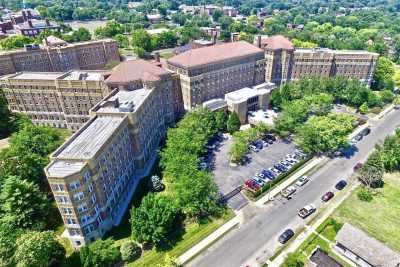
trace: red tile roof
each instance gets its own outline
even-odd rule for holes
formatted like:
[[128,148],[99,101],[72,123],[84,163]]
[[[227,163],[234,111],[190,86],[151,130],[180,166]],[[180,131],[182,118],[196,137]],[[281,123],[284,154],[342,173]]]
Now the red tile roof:
[[264,39],[261,40],[261,44],[263,48],[271,50],[281,50],[279,49],[288,50],[293,50],[294,48],[293,44],[290,41],[290,40],[285,37],[281,35],[273,35],[275,36],[268,37]]
[[110,76],[106,79],[106,83],[113,84],[124,84],[137,81],[153,81],[158,80],[164,75],[168,75],[169,73],[168,71],[160,67],[159,67],[152,63],[144,60],[139,59],[137,60],[128,60],[121,63],[114,68]]
[[225,43],[196,49],[192,49],[171,58],[167,62],[172,65],[176,65],[185,68],[190,68],[209,64],[216,63],[227,60],[237,58],[258,54],[262,54],[265,52],[263,50],[247,42],[243,41],[238,41],[240,42]]

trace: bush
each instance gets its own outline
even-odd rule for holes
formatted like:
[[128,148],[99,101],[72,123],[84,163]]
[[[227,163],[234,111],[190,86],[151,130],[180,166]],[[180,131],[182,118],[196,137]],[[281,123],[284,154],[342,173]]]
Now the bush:
[[108,239],[104,240],[99,239],[92,243],[87,246],[82,247],[80,250],[80,258],[82,266],[91,266],[95,267],[106,266],[113,266],[120,262],[121,258],[120,252],[119,252],[118,248],[114,246],[114,243],[112,239]]
[[280,266],[287,267],[300,267],[304,266],[304,263],[301,259],[300,261],[301,255],[298,253],[289,253],[286,257],[282,265]]
[[367,202],[371,202],[373,200],[373,196],[371,192],[371,191],[367,190],[369,189],[362,188],[357,192],[357,196],[359,200]]
[[368,105],[365,101],[359,108],[359,112],[362,114],[364,114],[368,113],[369,110]]
[[120,251],[122,260],[125,262],[130,262],[134,261],[139,258],[140,258],[142,252],[141,248],[138,244],[133,241],[130,240],[125,242],[121,245]]

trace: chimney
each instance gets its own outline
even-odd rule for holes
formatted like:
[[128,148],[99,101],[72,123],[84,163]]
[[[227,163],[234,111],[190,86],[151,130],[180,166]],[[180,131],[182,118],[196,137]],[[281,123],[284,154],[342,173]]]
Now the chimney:
[[24,19],[22,20],[27,21],[28,18],[27,17],[25,10],[23,10],[21,11],[23,18]]
[[32,19],[33,17],[31,11],[32,10],[27,10],[27,15],[28,19]]
[[45,21],[47,26],[51,26],[48,18],[46,18]]
[[156,61],[156,62],[160,62],[160,53],[159,52],[155,52],[154,57]]
[[33,25],[31,20],[28,20],[28,24],[30,28],[33,28]]
[[257,47],[261,48],[261,44],[262,36],[261,35],[257,35]]

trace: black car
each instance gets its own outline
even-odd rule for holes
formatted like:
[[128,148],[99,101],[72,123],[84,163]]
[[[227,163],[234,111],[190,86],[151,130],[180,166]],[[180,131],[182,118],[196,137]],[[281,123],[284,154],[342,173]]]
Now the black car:
[[335,188],[338,190],[342,190],[345,186],[346,188],[347,182],[344,180],[342,180],[338,182],[335,186]]
[[290,229],[287,229],[279,236],[278,241],[283,244],[284,244],[294,236],[294,231]]
[[371,129],[368,127],[364,129],[360,132],[361,135],[366,136],[371,132]]
[[276,141],[276,137],[272,134],[266,134],[265,137],[265,139],[270,139],[268,140]]

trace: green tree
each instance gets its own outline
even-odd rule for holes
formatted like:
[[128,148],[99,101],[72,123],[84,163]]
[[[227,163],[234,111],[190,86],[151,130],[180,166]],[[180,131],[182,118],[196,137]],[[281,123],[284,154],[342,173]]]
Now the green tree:
[[139,47],[143,49],[148,52],[149,52],[152,50],[151,37],[144,29],[141,29],[134,31],[132,35],[132,45],[135,47]]
[[114,244],[113,240],[109,239],[103,240],[100,239],[88,245],[81,248],[80,252],[81,262],[83,267],[98,267],[113,266],[118,263],[121,259],[121,255],[119,250]]
[[146,54],[146,51],[141,47],[136,47],[136,45],[133,49],[133,50],[135,54],[136,55],[140,58],[144,58]]
[[289,253],[285,258],[285,259],[282,265],[284,267],[303,267],[305,262],[301,261],[301,255],[296,253]]
[[389,59],[385,57],[379,57],[379,58],[376,65],[375,71],[374,71],[372,87],[376,89],[380,90],[384,89],[391,90],[394,88],[394,82],[393,78],[395,73],[394,66],[393,62]]
[[0,210],[2,214],[1,220],[12,224],[16,227],[25,228],[43,229],[45,225],[47,216],[49,212],[50,203],[45,194],[40,191],[38,186],[31,182],[26,181],[14,176],[9,176],[4,182],[0,195]]
[[11,132],[12,126],[12,117],[11,113],[8,108],[6,100],[1,92],[0,93],[0,139],[4,139],[2,138],[8,137]]
[[121,48],[128,48],[129,46],[129,39],[126,35],[120,34],[118,34],[113,37],[113,39],[114,39],[118,42],[118,46]]
[[140,258],[142,251],[141,247],[138,244],[131,240],[128,240],[122,244],[120,249],[121,257],[124,262],[130,262],[134,261],[139,258]]
[[297,133],[295,141],[304,151],[311,153],[315,153],[332,152],[336,151],[341,147],[348,147],[347,135],[353,130],[354,117],[346,114],[330,114],[326,116],[312,116],[304,125],[299,127]]
[[219,20],[223,15],[223,13],[221,9],[217,9],[213,11],[212,17],[214,22],[218,22]]
[[359,173],[359,179],[363,184],[369,188],[372,188],[380,186],[382,182],[382,178],[385,170],[384,171],[384,166],[383,162],[381,158],[381,154],[379,150],[375,150],[368,158],[367,160],[362,167]]
[[25,45],[34,43],[35,39],[31,38],[25,36],[18,35],[14,36],[8,37],[0,41],[0,45],[1,49],[6,50],[10,50],[14,49],[23,48]]
[[100,27],[95,30],[95,36],[99,38],[107,38],[105,37],[111,38],[118,34],[122,34],[124,33],[124,29],[123,25],[118,23],[119,22],[111,21],[110,22],[106,22],[108,23],[103,27]]
[[15,266],[14,258],[14,254],[17,246],[16,247],[16,242],[17,238],[21,236],[23,234],[23,230],[16,228],[12,225],[8,223],[2,222],[0,222],[0,266]]
[[219,110],[214,113],[214,114],[216,126],[217,129],[221,131],[225,131],[227,126],[228,115],[227,114],[225,110]]
[[227,128],[228,132],[232,134],[233,133],[239,130],[241,124],[238,116],[235,112],[231,112],[229,115],[227,123]]
[[72,38],[73,42],[79,42],[88,41],[92,39],[91,33],[85,28],[80,27],[72,32]]
[[17,239],[16,244],[17,247],[15,253],[14,258],[17,266],[22,267],[36,267],[53,266],[57,266],[61,263],[65,256],[65,250],[63,246],[56,240],[53,232],[49,231],[43,232],[28,232],[22,235]]
[[369,110],[367,102],[364,102],[359,108],[360,113],[365,114],[369,112]]
[[131,225],[133,238],[139,242],[148,242],[157,246],[158,246],[162,243],[168,242],[168,233],[173,229],[174,223],[179,213],[178,209],[173,199],[163,195],[156,195],[151,193],[146,196],[143,199],[140,206],[132,208],[131,213]]
[[160,263],[156,266],[159,267],[179,267],[181,266],[176,258],[171,256],[167,253],[164,258],[162,263]]

